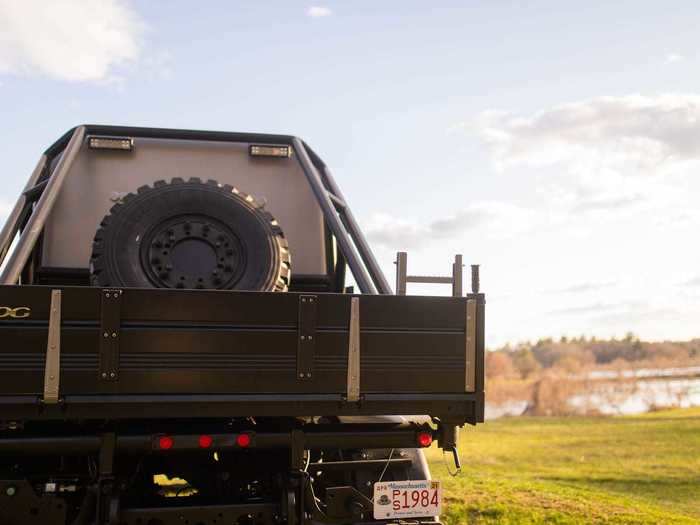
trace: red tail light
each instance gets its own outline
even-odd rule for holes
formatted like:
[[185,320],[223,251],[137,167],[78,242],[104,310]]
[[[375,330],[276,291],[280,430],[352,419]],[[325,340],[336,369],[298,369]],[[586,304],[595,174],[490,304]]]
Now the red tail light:
[[236,443],[238,447],[242,448],[246,448],[250,446],[251,442],[251,438],[249,434],[239,434],[236,438]]
[[417,434],[417,442],[420,447],[427,447],[431,445],[433,440],[432,433],[426,431],[422,431]]
[[213,438],[209,435],[200,435],[198,441],[199,447],[204,449],[209,448],[212,446],[213,442]]
[[160,436],[158,440],[158,448],[162,450],[168,450],[172,448],[174,444],[174,441],[172,437],[168,436]]

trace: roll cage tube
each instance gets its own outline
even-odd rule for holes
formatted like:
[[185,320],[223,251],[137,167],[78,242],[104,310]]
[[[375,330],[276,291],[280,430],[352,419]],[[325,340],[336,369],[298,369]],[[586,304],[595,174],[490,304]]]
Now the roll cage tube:
[[[362,293],[369,294],[389,294],[393,293],[337,184],[326,165],[302,140],[295,136],[262,134],[92,125],[82,125],[68,131],[43,154],[28,183],[12,211],[0,235],[0,266],[4,260],[16,235],[20,234],[17,245],[12,252],[0,277],[0,284],[16,284],[37,242],[63,183],[86,136],[93,134],[104,136],[131,136],[137,138],[157,138],[177,140],[194,140],[218,142],[255,142],[265,144],[288,144],[294,149],[298,161],[324,216],[326,224],[337,241],[339,249],[347,263]],[[49,172],[49,167],[60,154],[55,170]]]

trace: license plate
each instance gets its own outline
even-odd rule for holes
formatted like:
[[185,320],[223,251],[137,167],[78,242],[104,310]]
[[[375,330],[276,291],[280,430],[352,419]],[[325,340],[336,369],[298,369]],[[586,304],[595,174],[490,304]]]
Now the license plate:
[[423,517],[438,516],[441,511],[442,496],[440,482],[431,480],[417,480],[413,481],[402,481],[378,482],[374,484],[374,519],[388,519],[410,517]]

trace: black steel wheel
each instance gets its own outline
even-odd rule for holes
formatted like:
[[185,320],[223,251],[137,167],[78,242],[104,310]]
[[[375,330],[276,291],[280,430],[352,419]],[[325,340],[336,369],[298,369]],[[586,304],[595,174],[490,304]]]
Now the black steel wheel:
[[188,182],[175,177],[170,183],[158,180],[153,187],[144,186],[120,200],[103,220],[95,236],[91,261],[91,277],[94,285],[101,286],[207,289],[232,289],[286,292],[290,276],[290,256],[286,240],[278,222],[251,197],[230,186],[192,178]]

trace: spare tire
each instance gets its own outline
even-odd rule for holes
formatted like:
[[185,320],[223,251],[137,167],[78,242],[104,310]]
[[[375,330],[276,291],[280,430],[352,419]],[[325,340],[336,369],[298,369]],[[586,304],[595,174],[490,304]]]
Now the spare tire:
[[278,222],[251,197],[230,186],[193,178],[186,182],[178,177],[169,182],[160,181],[123,197],[103,220],[95,235],[91,260],[91,279],[93,284],[102,287],[138,287],[275,291],[287,291],[290,275],[290,256],[286,240]]

